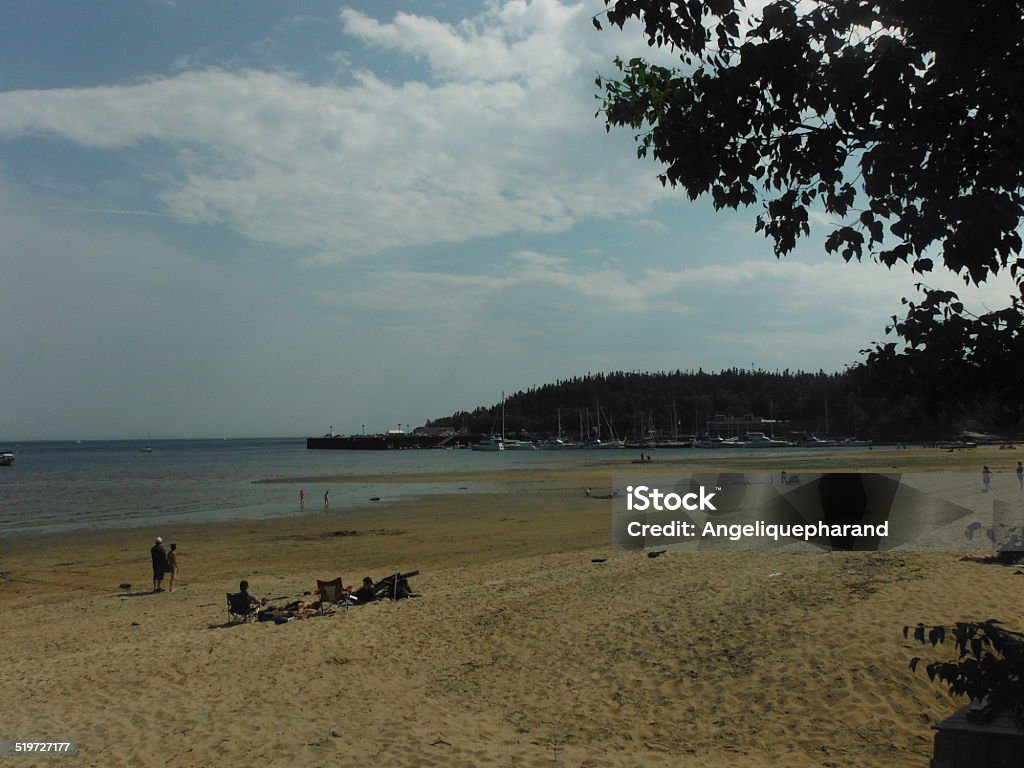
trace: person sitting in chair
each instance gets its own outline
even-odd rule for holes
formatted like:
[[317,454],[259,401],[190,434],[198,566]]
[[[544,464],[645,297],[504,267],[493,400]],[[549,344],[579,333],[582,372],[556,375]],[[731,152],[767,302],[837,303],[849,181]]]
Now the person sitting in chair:
[[364,577],[361,587],[353,593],[357,601],[357,604],[363,604],[375,601],[376,598],[373,581],[370,577]]
[[239,594],[251,605],[261,605],[261,600],[249,592],[249,584],[247,580],[241,580],[239,586]]
[[242,580],[239,585],[239,593],[227,593],[228,610],[231,617],[236,620],[251,621],[256,620],[262,608],[266,603],[265,599],[261,601],[249,591],[249,585],[246,580]]

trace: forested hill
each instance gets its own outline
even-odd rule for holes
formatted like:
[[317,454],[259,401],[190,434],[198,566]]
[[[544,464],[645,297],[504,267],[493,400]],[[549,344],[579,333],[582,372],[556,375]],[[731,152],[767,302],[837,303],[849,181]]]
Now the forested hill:
[[[803,430],[823,437],[827,433],[833,436],[885,439],[936,439],[949,437],[964,429],[1015,431],[1017,420],[993,407],[966,414],[935,410],[909,396],[899,400],[865,393],[856,372],[824,373],[730,369],[718,372],[686,371],[655,373],[620,372],[589,374],[507,395],[505,403],[505,433],[556,434],[559,416],[563,432],[570,437],[594,434],[600,409],[601,434],[626,438],[649,434],[652,429],[663,436],[704,434],[706,422],[717,414],[740,416],[747,414],[784,421],[775,427],[776,434]],[[500,430],[501,402],[431,421],[426,425],[482,433]]]

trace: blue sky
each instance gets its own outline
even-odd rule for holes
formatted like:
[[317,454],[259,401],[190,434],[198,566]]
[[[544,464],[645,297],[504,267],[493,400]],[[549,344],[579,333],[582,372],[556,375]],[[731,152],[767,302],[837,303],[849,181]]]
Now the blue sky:
[[[497,401],[501,394],[592,371],[746,366],[839,370],[876,338],[916,281],[910,273],[824,255],[822,227],[781,263],[752,225],[756,210],[720,212],[659,185],[654,164],[638,161],[629,131],[606,132],[596,113],[594,76],[613,74],[612,57],[646,52],[638,29],[595,31],[589,19],[604,6],[597,1],[380,2],[152,0],[11,1],[0,5],[0,249],[3,386],[0,439],[286,435],[386,429]],[[1005,304],[1010,283],[1000,280],[964,295],[977,306]],[[959,286],[951,276],[930,284]]]

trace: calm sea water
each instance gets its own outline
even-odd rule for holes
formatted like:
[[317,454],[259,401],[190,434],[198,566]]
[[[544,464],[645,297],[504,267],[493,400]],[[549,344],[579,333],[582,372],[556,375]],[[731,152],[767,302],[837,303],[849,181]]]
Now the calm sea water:
[[[609,462],[625,465],[635,455],[629,451],[516,451],[500,453],[433,450],[382,451],[306,450],[304,438],[281,439],[191,440],[153,441],[151,454],[142,451],[146,441],[29,442],[18,445],[15,465],[0,468],[0,537],[65,531],[300,515],[299,490],[306,490],[305,512],[323,509],[323,492],[329,489],[332,510],[369,505],[371,496],[389,500],[436,494],[501,492],[507,486],[475,479],[474,475],[496,468],[551,467]],[[455,482],[335,483],[299,479],[365,475],[402,475],[457,472],[466,478]],[[655,455],[684,453],[693,455],[693,451],[655,451]],[[290,479],[279,483],[259,482],[268,479]]]
[[[306,490],[305,512],[323,509],[323,491],[330,490],[331,510],[367,505],[374,496],[389,500],[435,494],[500,492],[504,485],[473,480],[473,474],[500,466],[548,466],[571,459],[548,452],[479,453],[466,450],[350,451],[306,450],[304,438],[282,439],[194,440],[153,441],[151,454],[143,451],[146,441],[29,442],[18,445],[15,464],[0,468],[0,536],[105,528],[299,515],[299,489]],[[376,474],[395,475],[453,471],[465,473],[466,479],[457,482],[333,483],[298,479]],[[267,479],[296,479],[288,482],[264,483]]]

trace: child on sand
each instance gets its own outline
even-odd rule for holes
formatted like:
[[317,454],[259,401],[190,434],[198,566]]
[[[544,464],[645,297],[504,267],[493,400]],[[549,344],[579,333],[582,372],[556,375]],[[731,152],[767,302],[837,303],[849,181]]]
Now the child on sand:
[[982,476],[984,487],[983,492],[991,492],[991,482],[992,474],[988,467],[984,465]]
[[178,554],[176,550],[176,543],[170,543],[170,550],[167,554],[167,571],[170,576],[168,593],[173,593],[176,579],[176,575],[178,571]]

